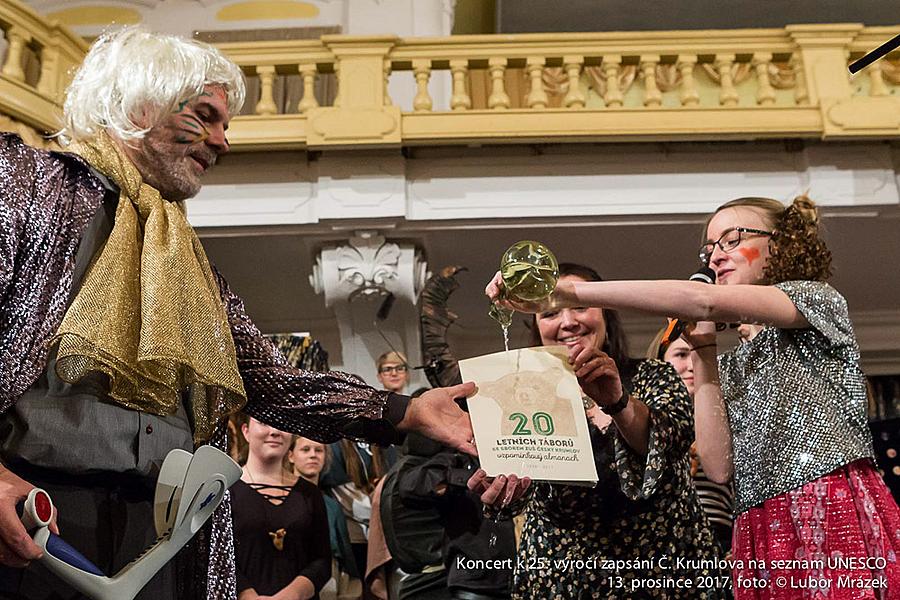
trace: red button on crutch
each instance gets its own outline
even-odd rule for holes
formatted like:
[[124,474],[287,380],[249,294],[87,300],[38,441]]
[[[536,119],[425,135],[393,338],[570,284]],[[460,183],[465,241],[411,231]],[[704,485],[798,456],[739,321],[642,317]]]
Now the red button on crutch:
[[43,490],[39,488],[33,488],[25,500],[22,521],[26,530],[30,531],[38,527],[44,527],[49,525],[53,515],[53,505],[49,495]]

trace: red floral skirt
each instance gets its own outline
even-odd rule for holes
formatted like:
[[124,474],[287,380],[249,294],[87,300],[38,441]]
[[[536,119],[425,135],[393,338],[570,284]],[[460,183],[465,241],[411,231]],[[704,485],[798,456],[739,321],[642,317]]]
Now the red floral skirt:
[[732,550],[735,563],[733,581],[736,600],[900,600],[900,509],[870,459],[861,459],[772,499],[739,515],[735,523]]

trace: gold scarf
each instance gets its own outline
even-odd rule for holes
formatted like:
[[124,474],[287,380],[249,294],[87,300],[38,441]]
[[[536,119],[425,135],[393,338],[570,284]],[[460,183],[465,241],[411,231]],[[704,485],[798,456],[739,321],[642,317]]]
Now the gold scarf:
[[121,406],[158,415],[175,414],[184,389],[190,389],[195,444],[209,440],[219,419],[241,408],[247,399],[237,367],[236,352],[218,287],[203,248],[179,205],[163,199],[157,190],[143,182],[139,171],[106,133],[70,147],[121,188],[114,226],[104,246],[95,254],[81,288],[68,310],[53,341],[59,341],[57,371],[61,379],[70,383],[97,385],[96,373],[106,374],[109,383],[101,382],[103,391]]

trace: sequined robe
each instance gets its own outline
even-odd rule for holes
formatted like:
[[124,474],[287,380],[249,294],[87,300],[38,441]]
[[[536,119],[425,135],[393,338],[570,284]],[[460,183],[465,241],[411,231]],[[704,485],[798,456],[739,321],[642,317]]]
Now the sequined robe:
[[[0,133],[0,340],[0,414],[5,413],[37,379],[46,366],[50,339],[57,329],[72,298],[72,284],[76,253],[86,228],[103,203],[106,186],[84,160],[71,154],[40,151],[28,146],[15,134]],[[386,417],[389,392],[375,390],[355,376],[333,372],[308,372],[294,369],[254,325],[240,300],[217,272],[222,301],[228,316],[237,354],[238,364],[248,398],[246,413],[277,428],[328,443],[345,436],[391,442],[395,430]],[[230,507],[226,500],[214,515],[212,530],[197,540],[209,550],[198,554],[209,556],[207,589],[200,581],[191,597],[227,598],[235,596]],[[225,437],[220,431],[212,442],[222,448]]]

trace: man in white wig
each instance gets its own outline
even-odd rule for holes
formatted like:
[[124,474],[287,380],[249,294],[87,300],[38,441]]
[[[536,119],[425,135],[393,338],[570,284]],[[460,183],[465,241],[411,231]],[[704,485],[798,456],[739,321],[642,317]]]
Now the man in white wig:
[[[245,88],[240,69],[209,45],[130,28],[97,39],[67,93],[62,137],[69,145],[65,154],[28,148],[17,135],[0,133],[0,461],[0,576],[0,598],[74,598],[78,596],[34,562],[41,554],[19,522],[15,507],[35,484],[48,490],[57,505],[57,522],[62,535],[109,575],[116,572],[153,539],[152,492],[161,463],[170,449],[224,443],[224,420],[239,409],[272,426],[327,443],[346,436],[389,444],[399,431],[414,430],[472,454],[470,422],[452,399],[472,394],[473,384],[433,390],[416,399],[373,389],[353,375],[294,370],[253,325],[240,300],[210,263],[184,214],[182,202],[199,192],[203,175],[228,148],[226,128],[243,103]],[[139,598],[229,598],[235,595],[230,511],[224,503],[212,518],[212,526],[150,582]],[[306,597],[306,589],[295,589],[291,597]]]

